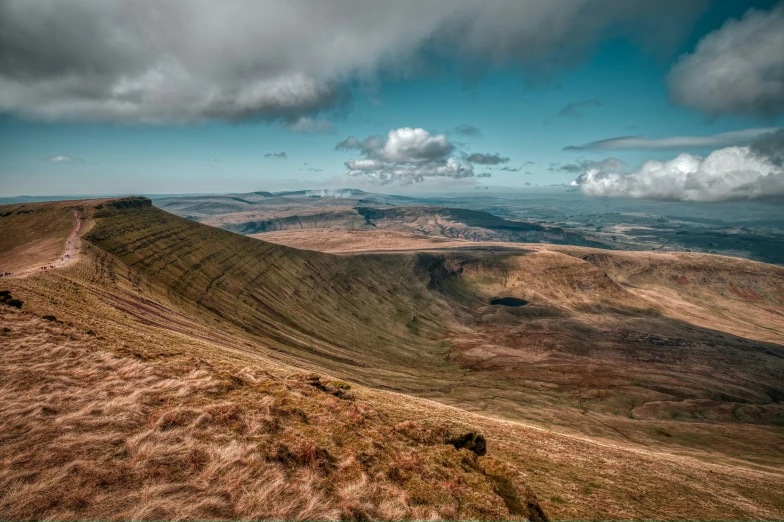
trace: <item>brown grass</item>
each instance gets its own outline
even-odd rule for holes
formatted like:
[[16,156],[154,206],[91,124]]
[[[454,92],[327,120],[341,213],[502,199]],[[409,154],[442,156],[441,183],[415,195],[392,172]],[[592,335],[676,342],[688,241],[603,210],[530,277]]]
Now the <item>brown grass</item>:
[[[92,208],[107,200],[93,200],[49,202],[43,203],[31,203],[0,206],[0,273],[8,271],[18,274],[26,270],[36,269],[42,266],[50,266],[59,262],[66,249],[65,243],[74,228],[74,210],[87,215],[92,214]],[[90,224],[85,223],[80,229],[80,235],[89,230]]]
[[[490,457],[478,458],[468,450],[457,450],[437,437],[421,441],[394,427],[384,413],[365,402],[340,399],[315,387],[306,375],[284,378],[266,371],[243,368],[231,372],[186,358],[162,362],[140,362],[99,349],[94,338],[63,325],[44,321],[27,313],[2,310],[4,354],[0,366],[3,377],[0,422],[0,516],[9,519],[276,519],[517,518],[527,515],[532,496],[508,466],[498,479],[498,464]],[[513,513],[495,489],[499,479],[513,483]],[[492,476],[484,472],[491,465]]]
[[290,230],[252,234],[250,236],[261,240],[305,250],[313,250],[337,254],[351,254],[375,252],[387,252],[422,251],[442,249],[455,249],[475,247],[487,248],[496,245],[508,248],[525,248],[513,243],[492,243],[471,241],[441,237],[435,237],[391,230],[359,230],[313,229],[297,230]]

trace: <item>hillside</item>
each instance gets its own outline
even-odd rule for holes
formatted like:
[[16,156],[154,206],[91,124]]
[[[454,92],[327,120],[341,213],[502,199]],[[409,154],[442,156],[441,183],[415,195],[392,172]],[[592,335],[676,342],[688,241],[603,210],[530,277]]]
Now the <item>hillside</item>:
[[27,203],[0,207],[0,221],[3,225],[0,237],[0,272],[20,272],[59,262],[64,252],[63,245],[74,228],[74,211],[83,206],[83,202],[65,201],[46,203]]
[[[124,393],[107,375],[127,366],[147,404],[116,404],[115,440],[128,440],[115,465],[130,467],[139,479],[132,484],[111,481],[111,494],[125,499],[114,507],[97,499],[38,505],[35,517],[68,512],[72,517],[133,518],[280,516],[262,498],[239,500],[250,484],[274,483],[274,472],[299,477],[279,495],[294,500],[304,489],[317,492],[325,511],[291,511],[289,516],[490,518],[539,515],[534,491],[545,514],[554,518],[775,518],[784,512],[780,485],[783,456],[781,418],[782,349],[775,324],[766,342],[686,322],[611,278],[577,248],[524,245],[516,251],[437,252],[338,256],[275,245],[176,217],[139,198],[77,205],[86,224],[78,264],[1,283],[24,304],[22,310],[8,309],[3,318],[16,354],[4,362],[13,376],[2,421],[15,428],[2,444],[3,462],[11,462],[31,407],[44,399],[23,376],[51,364],[63,380],[50,385],[74,397]],[[228,446],[244,462],[242,447],[269,448],[271,436],[283,438],[293,457],[256,456],[277,469],[264,476],[238,471],[228,479]],[[164,472],[149,468],[170,442],[197,448],[207,464]],[[780,310],[781,273],[757,264],[759,305]],[[96,403],[65,401],[36,411],[56,424],[89,413]],[[193,424],[203,413],[228,401],[243,405],[227,427]],[[442,443],[450,436],[479,431],[488,439],[486,456]],[[146,488],[165,487],[167,502],[148,512],[130,509]],[[186,507],[216,484],[236,484],[209,508]],[[173,429],[145,444],[171,407],[189,410]],[[22,477],[17,470],[5,479],[43,492],[58,475]],[[25,458],[35,460],[50,446],[66,443],[42,427],[42,437]],[[488,304],[498,295],[526,299],[526,307],[512,308]],[[388,511],[347,507],[346,494]],[[274,415],[265,396],[284,403],[289,414]],[[279,417],[280,426],[269,428],[253,412]],[[88,440],[104,428],[79,420]],[[86,459],[105,459],[109,446],[98,445]],[[62,233],[34,227],[45,240],[63,239]],[[7,512],[19,497],[4,497],[3,514]],[[17,215],[7,215],[1,225],[15,227]],[[739,278],[732,286],[743,293],[749,286]],[[156,393],[177,399],[159,406]],[[93,473],[85,466],[74,468],[81,478]],[[337,380],[351,383],[347,399]],[[351,440],[340,438],[343,428],[356,433]],[[217,385],[214,395],[197,391]],[[55,465],[63,473],[73,461]],[[46,314],[61,322],[41,323]],[[58,347],[41,353],[37,346]]]
[[483,241],[496,241],[544,243],[589,246],[608,248],[614,243],[587,234],[552,226],[544,226],[536,223],[507,219],[479,210],[427,205],[426,200],[345,190],[323,197],[310,191],[297,191],[273,194],[261,192],[235,195],[196,196],[155,200],[155,206],[195,221],[247,235],[278,231],[310,229],[353,230],[385,230],[416,234],[427,237]]

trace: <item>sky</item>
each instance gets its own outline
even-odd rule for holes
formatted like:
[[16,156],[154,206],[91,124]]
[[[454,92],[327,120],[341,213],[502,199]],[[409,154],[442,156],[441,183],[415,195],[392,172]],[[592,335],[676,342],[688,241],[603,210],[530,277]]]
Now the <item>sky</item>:
[[784,2],[575,0],[383,2],[367,1],[180,1],[6,0],[0,2],[0,196],[210,193],[300,189],[353,188],[390,193],[463,193],[486,188],[493,191],[545,188],[582,191],[586,195],[701,201],[784,197],[784,28]]

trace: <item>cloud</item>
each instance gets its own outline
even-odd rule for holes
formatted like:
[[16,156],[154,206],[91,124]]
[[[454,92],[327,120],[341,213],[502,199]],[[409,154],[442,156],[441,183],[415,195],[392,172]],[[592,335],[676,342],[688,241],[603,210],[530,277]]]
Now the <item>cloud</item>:
[[287,121],[283,123],[284,127],[296,133],[309,133],[328,134],[334,132],[334,126],[332,122],[327,120],[315,120],[309,117],[302,116],[293,121]]
[[769,12],[751,9],[739,20],[733,19],[728,21],[719,29],[708,34],[699,41],[694,52],[683,56],[669,72],[668,84],[672,100],[681,105],[695,108],[712,116],[735,114],[760,117],[769,119],[784,114],[784,32],[784,3],[780,3]]
[[612,158],[590,165],[586,164],[586,169],[574,182],[584,194],[595,196],[625,197],[688,201],[716,201],[784,196],[784,170],[780,161],[784,152],[782,136],[780,131],[775,134],[765,136],[750,146],[740,147],[735,146],[719,149],[704,157],[683,153],[668,161],[647,160],[635,171],[627,173],[623,163]]
[[750,145],[750,151],[758,157],[765,159],[774,165],[780,167],[784,167],[784,128],[777,131],[761,136]]
[[477,164],[486,165],[496,165],[510,161],[508,157],[504,157],[497,153],[489,154],[491,153],[474,153],[469,155],[466,159],[469,162]]
[[47,159],[47,161],[52,163],[71,164],[83,164],[87,162],[80,158],[75,158],[70,156],[62,155],[58,155]]
[[[535,164],[535,162],[531,161],[525,161],[520,165],[521,166],[516,168],[507,166],[499,168],[500,171],[514,172],[518,172],[522,170],[524,166]],[[526,171],[525,174],[531,174],[531,172]]]
[[439,177],[457,179],[475,177],[473,165],[461,162],[450,156],[455,148],[444,135],[432,135],[422,128],[400,128],[389,131],[387,137],[372,136],[361,141],[352,136],[335,145],[337,150],[359,151],[364,157],[360,159],[353,159],[345,162],[349,176],[362,176],[377,184],[397,183],[406,184],[423,181],[427,178]]
[[277,159],[282,159],[287,160],[288,158],[287,154],[284,150],[280,152],[274,153],[268,153],[264,154],[264,157],[268,158]]
[[567,104],[560,109],[556,115],[557,118],[567,118],[578,119],[582,117],[587,108],[602,107],[603,103],[597,99],[588,99]]
[[601,40],[627,36],[645,50],[668,50],[678,45],[706,6],[706,0],[679,2],[608,0],[551,0],[482,2],[478,0],[447,0],[386,2],[353,0],[334,2],[287,0],[214,2],[207,0],[136,0],[132,2],[80,0],[47,1],[7,0],[0,2],[0,111],[28,118],[50,121],[108,121],[156,124],[182,124],[208,120],[241,121],[276,121],[298,129],[305,121],[343,109],[350,101],[351,85],[374,80],[381,71],[410,76],[437,71],[436,65],[450,59],[462,70],[478,74],[490,68],[513,65],[529,80],[551,75],[586,58]]
[[561,150],[566,151],[605,150],[677,150],[699,148],[709,148],[722,147],[730,145],[747,145],[762,135],[778,130],[778,127],[769,127],[767,128],[755,128],[728,132],[706,136],[679,136],[660,138],[650,138],[643,136],[628,136],[606,139],[592,142],[578,146],[567,146]]
[[525,181],[524,186],[530,186],[530,182],[526,182]]
[[492,177],[492,173],[488,172],[484,172],[476,175],[477,178],[488,178]]
[[607,158],[598,161],[588,160],[584,160],[569,164],[565,164],[555,163],[550,165],[549,171],[559,171],[571,173],[585,172],[590,170],[611,171],[626,171],[627,167],[625,163],[615,158]]
[[457,125],[453,130],[454,133],[462,136],[481,136],[482,134],[481,130],[473,125],[466,124]]

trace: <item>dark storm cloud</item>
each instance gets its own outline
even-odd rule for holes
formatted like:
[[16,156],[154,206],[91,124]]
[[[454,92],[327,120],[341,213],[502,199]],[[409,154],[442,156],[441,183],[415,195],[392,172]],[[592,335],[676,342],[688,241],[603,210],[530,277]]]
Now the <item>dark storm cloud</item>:
[[496,165],[510,161],[508,157],[504,157],[497,153],[474,153],[467,156],[466,160],[471,163],[485,165]]
[[400,1],[396,2],[339,0],[334,2],[291,0],[216,2],[204,0],[135,0],[131,3],[117,0],[5,0],[0,2],[0,111],[40,120],[114,121],[150,123],[188,123],[214,119],[230,121],[277,121],[296,132],[331,132],[331,123],[322,117],[345,107],[351,94],[340,86],[371,78],[383,69],[411,75],[424,72],[431,60],[454,59],[462,68],[474,70],[510,64],[517,66],[529,80],[577,63],[594,49],[599,39],[628,36],[645,49],[667,50],[678,44],[706,5],[704,0],[677,2],[610,0],[500,0],[489,3],[469,0]]

